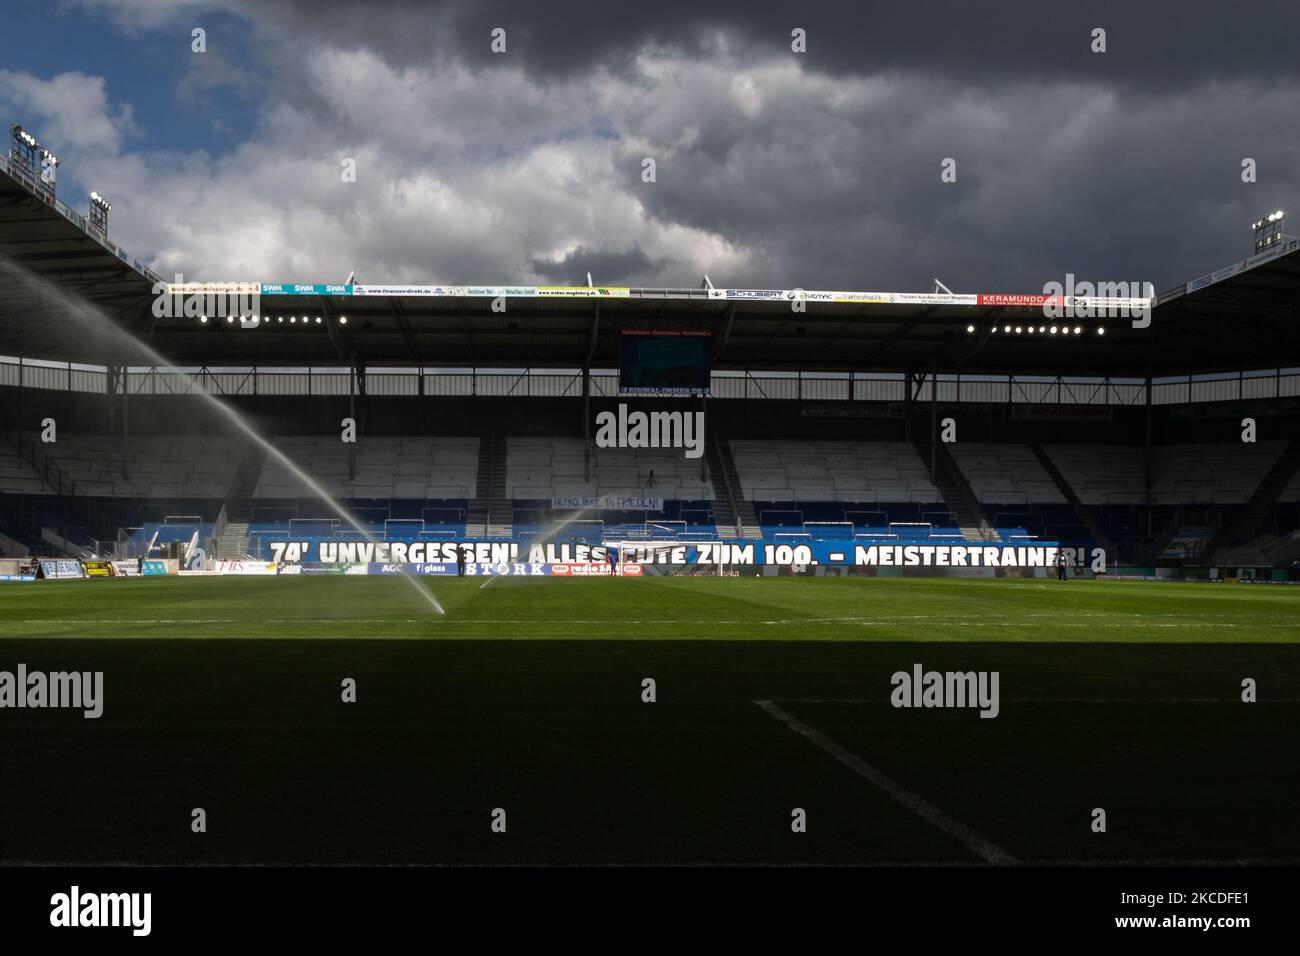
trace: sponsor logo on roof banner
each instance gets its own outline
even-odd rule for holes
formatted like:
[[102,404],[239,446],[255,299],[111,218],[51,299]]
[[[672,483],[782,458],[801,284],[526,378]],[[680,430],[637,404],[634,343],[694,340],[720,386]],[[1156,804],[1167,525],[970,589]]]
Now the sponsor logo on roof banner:
[[1051,307],[1059,309],[1068,309],[1106,316],[1144,309],[1151,305],[1151,299],[1142,297],[1092,296],[1033,294],[979,294],[977,304],[1006,307],[1041,309]]
[[786,290],[754,290],[732,289],[711,289],[710,298],[721,298],[729,300],[744,300],[777,301],[784,300]]
[[889,293],[853,291],[837,291],[828,293],[833,302],[862,303],[873,303],[882,304],[890,302]]
[[196,295],[219,294],[256,295],[261,292],[262,287],[261,283],[245,282],[207,282],[203,283],[189,282],[180,282],[176,283],[161,283],[166,289],[168,295]]
[[974,294],[925,293],[889,293],[889,300],[891,304],[949,305],[976,305],[978,301],[978,296]]
[[709,298],[733,301],[789,301],[937,305],[977,305],[979,297],[974,294],[926,293],[806,290],[800,289],[772,290],[710,289]]
[[1166,301],[1180,294],[1190,293],[1225,280],[1274,258],[1294,251],[1300,247],[1300,240],[1290,239],[1254,256],[1188,282],[1185,287],[1174,290],[1161,296],[1159,301]]
[[536,295],[541,296],[599,297],[616,297],[625,298],[630,296],[630,289],[625,287],[536,287]]
[[977,304],[1010,307],[1040,308],[1047,305],[1064,306],[1064,296],[1054,296],[1043,294],[979,294]]
[[353,295],[353,286],[344,284],[263,284],[259,287],[262,295],[310,295],[333,296],[348,296]]
[[486,297],[490,298],[507,297],[533,297],[538,293],[534,287],[514,286],[458,286],[453,288],[458,290],[448,294],[461,295],[471,297]]
[[438,286],[387,285],[352,285],[352,295],[357,296],[411,297],[461,295],[462,291],[451,291],[458,287]]

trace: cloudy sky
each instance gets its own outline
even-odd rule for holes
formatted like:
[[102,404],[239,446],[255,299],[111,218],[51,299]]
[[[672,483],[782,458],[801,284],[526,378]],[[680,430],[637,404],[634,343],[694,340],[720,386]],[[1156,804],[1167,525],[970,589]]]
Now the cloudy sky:
[[[1250,254],[1250,222],[1272,209],[1300,207],[1300,6],[1290,2],[1060,3],[1014,0],[993,3],[749,2],[398,2],[394,0],[57,0],[7,6],[0,70],[0,118],[25,125],[61,158],[59,195],[81,210],[92,188],[111,198],[113,238],[169,278],[340,283],[354,270],[363,283],[574,283],[697,287],[706,272],[716,286],[928,291],[936,276],[954,291],[1034,292],[1051,280],[1150,281],[1161,290]],[[956,160],[956,182],[941,181],[943,160]],[[1256,161],[1257,182],[1242,182],[1244,159]],[[792,51],[794,29],[806,30],[806,53]],[[205,30],[206,52],[192,51],[194,29]],[[505,53],[491,50],[495,28],[505,30]],[[1092,52],[1096,28],[1105,30],[1105,53]],[[644,159],[655,160],[655,182],[643,182]]]

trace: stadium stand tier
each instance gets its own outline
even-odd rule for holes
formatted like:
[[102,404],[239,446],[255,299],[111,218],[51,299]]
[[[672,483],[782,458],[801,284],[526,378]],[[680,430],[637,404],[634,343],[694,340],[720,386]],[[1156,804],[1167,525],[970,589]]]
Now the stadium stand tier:
[[[395,499],[468,499],[474,496],[477,485],[479,440],[475,438],[401,437],[369,437],[358,443],[343,443],[336,437],[285,437],[275,441],[275,447],[333,496],[345,498]],[[291,498],[311,495],[301,478],[278,459],[268,458],[253,493],[255,498]]]
[[[499,483],[512,518],[497,525],[499,534],[523,538],[563,527],[576,540],[719,537],[717,483],[704,459],[686,459],[680,449],[590,449],[581,437],[525,435],[504,438],[505,460],[480,473],[486,439],[462,436],[374,436],[343,444],[335,434],[276,437],[273,446],[361,519],[366,533],[382,539],[443,539],[467,534],[471,503]],[[1083,546],[1093,540],[1089,517],[1125,552],[1169,559],[1186,558],[1215,538],[1244,508],[1289,446],[1281,440],[1246,444],[1178,443],[1153,447],[1149,459],[1141,445],[1050,443],[1042,447],[1058,475],[1051,475],[1028,442],[958,442],[947,447],[1001,539],[1036,538]],[[225,556],[266,556],[268,542],[308,537],[355,540],[359,534],[324,507],[291,468],[234,438],[187,435],[132,436],[124,443],[107,436],[67,433],[43,450],[105,520],[118,526],[117,544],[136,554],[155,554],[172,542],[207,541],[221,525],[239,530],[223,540]],[[726,442],[745,503],[753,507],[762,536],[775,539],[880,537],[907,541],[960,538],[953,511],[928,475],[928,465],[911,442],[745,437]],[[37,551],[50,549],[50,533],[82,547],[105,548],[107,537],[52,489],[32,463],[6,445],[0,460],[6,534]],[[1294,474],[1260,516],[1260,531],[1276,543],[1300,526],[1300,474]],[[662,499],[659,508],[576,508],[569,499]]]

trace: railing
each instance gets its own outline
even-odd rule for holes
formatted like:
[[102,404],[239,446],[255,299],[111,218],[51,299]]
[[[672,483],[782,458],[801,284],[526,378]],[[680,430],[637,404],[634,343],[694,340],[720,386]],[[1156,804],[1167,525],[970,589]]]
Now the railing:
[[[133,368],[126,375],[126,389],[130,395],[167,395],[203,393],[229,397],[254,397],[348,395],[354,387],[349,369],[313,368],[301,371],[267,370],[251,367],[234,370]],[[367,395],[445,397],[494,396],[524,398],[575,398],[582,394],[573,372],[561,370],[457,370],[423,369],[375,369],[365,372],[364,386]],[[1145,400],[1145,385],[1141,380],[1077,377],[1054,378],[976,375],[939,377],[938,401],[949,403],[1118,407],[1141,406]],[[856,403],[891,403],[901,417],[906,388],[903,376],[884,373],[808,373],[745,371],[716,371],[712,378],[712,397],[761,401],[796,399]],[[1300,371],[1276,369],[1221,375],[1183,376],[1155,381],[1151,388],[1153,405],[1173,405],[1300,397]],[[109,388],[106,368],[0,356],[0,386],[106,394]],[[618,374],[608,370],[592,373],[592,396],[617,397]],[[929,401],[930,382],[925,382],[915,400],[922,404]]]

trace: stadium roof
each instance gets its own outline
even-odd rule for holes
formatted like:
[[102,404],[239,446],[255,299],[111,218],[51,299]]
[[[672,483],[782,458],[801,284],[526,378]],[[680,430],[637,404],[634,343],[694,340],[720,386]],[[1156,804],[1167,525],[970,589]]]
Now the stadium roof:
[[[852,292],[839,291],[488,286],[271,285],[247,283],[170,287],[53,196],[16,164],[0,158],[0,252],[57,286],[88,300],[179,366],[328,366],[356,362],[370,366],[543,368],[618,367],[618,336],[626,329],[702,329],[714,333],[714,368],[819,371],[937,371],[975,374],[1155,376],[1300,366],[1300,246],[1290,238],[1267,252],[1155,296],[1150,327],[1134,327],[1131,318],[1071,318],[1055,322],[1044,316],[1044,295]],[[111,365],[116,359],[83,340],[50,296],[0,270],[0,355]],[[157,292],[165,288],[177,314],[214,290],[257,297],[215,308],[205,323],[194,315],[156,316]],[[1097,306],[1096,299],[1069,299],[1070,304]],[[237,321],[246,311],[257,323]]]

